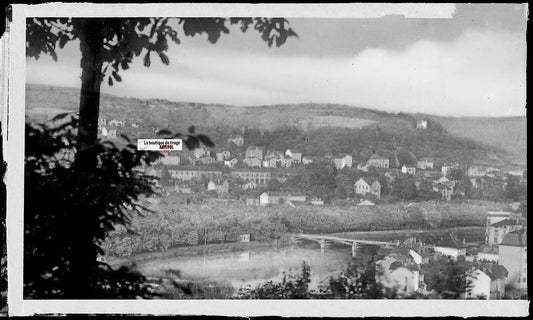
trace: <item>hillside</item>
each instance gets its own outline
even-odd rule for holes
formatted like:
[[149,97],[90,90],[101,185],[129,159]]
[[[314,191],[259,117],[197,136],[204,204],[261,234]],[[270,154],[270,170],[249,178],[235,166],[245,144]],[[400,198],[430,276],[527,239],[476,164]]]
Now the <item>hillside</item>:
[[[239,107],[235,106],[178,102],[156,99],[145,100],[102,94],[101,113],[109,119],[115,118],[143,124],[140,129],[124,129],[127,134],[153,135],[154,129],[168,128],[173,131],[182,132],[191,124],[214,137],[219,142],[225,141],[226,135],[235,130],[247,127],[270,131],[285,127],[297,128],[302,132],[309,132],[309,138],[318,137],[327,146],[334,145],[338,141],[323,139],[322,135],[338,132],[340,136],[349,138],[358,129],[365,128],[350,145],[357,148],[390,150],[396,144],[412,150],[418,156],[457,157],[449,150],[462,149],[464,153],[471,149],[474,156],[469,158],[478,163],[510,167],[526,165],[526,118],[460,118],[425,115],[396,114],[344,105],[324,104],[306,104]],[[79,96],[79,89],[34,85],[26,85],[26,113],[31,119],[45,120],[60,112],[77,111]],[[436,132],[429,133],[413,129],[414,121],[422,118],[427,118],[441,125],[448,134]],[[327,152],[339,152],[342,148],[333,148]],[[306,147],[305,149],[316,150],[317,148]]]
[[504,150],[508,155],[508,160],[519,165],[525,166],[527,162],[527,122],[526,117],[494,118],[464,118],[431,116],[430,119],[437,121],[451,134],[458,137],[470,139],[492,148]]

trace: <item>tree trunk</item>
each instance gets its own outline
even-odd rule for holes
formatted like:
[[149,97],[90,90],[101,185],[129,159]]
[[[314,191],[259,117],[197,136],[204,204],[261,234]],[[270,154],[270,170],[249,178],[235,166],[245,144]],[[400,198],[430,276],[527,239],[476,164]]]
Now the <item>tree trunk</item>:
[[97,163],[95,145],[97,138],[101,80],[102,82],[102,46],[103,40],[100,31],[102,26],[98,19],[81,19],[79,27],[80,33],[81,67],[82,71],[81,78],[82,82],[80,97],[77,150],[74,168],[77,173],[77,189],[74,194],[78,202],[71,215],[71,229],[72,242],[69,273],[65,290],[66,298],[95,298],[91,279],[97,270],[97,247],[95,243],[95,235],[99,227],[99,217],[90,207],[92,193],[88,191],[93,188],[91,178]]

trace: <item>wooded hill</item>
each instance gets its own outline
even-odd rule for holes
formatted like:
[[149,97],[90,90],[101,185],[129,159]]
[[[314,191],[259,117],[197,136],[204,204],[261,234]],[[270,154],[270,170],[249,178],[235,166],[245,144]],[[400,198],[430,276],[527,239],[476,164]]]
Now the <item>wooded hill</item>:
[[[344,105],[326,104],[309,104],[254,106],[245,107],[225,105],[178,102],[156,99],[145,100],[136,98],[120,97],[103,94],[100,113],[110,119],[126,120],[126,127],[118,129],[132,138],[144,138],[155,137],[154,129],[169,129],[174,132],[185,132],[189,126],[194,125],[198,131],[208,134],[219,147],[225,147],[226,139],[233,133],[244,132],[246,144],[258,144],[273,149],[295,148],[303,151],[305,155],[323,155],[327,153],[351,153],[357,158],[365,158],[374,151],[388,154],[396,147],[411,151],[418,157],[431,157],[447,161],[458,161],[512,168],[526,165],[526,117],[504,118],[466,118],[444,117],[420,114],[392,113]],[[42,121],[51,118],[58,113],[78,110],[79,89],[36,85],[26,85],[26,113],[30,118]],[[430,125],[428,130],[415,129],[416,120],[428,119]],[[139,124],[139,128],[131,128],[132,121]]]

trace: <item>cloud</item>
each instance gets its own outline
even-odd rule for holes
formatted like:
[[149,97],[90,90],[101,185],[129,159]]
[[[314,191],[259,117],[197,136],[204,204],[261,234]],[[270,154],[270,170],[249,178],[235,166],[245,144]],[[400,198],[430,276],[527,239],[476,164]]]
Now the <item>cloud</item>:
[[[243,105],[255,105],[312,102],[337,103],[374,108],[388,111],[421,112],[434,114],[464,116],[508,116],[525,114],[525,83],[526,43],[524,38],[509,32],[486,30],[482,32],[470,30],[465,32],[454,41],[440,42],[421,40],[400,51],[369,48],[351,56],[320,58],[253,54],[214,46],[175,46],[170,49],[171,65],[153,64],[148,70],[137,63],[123,75],[124,82],[104,90],[119,95],[159,98],[174,100]],[[28,81],[35,78],[29,75]]]

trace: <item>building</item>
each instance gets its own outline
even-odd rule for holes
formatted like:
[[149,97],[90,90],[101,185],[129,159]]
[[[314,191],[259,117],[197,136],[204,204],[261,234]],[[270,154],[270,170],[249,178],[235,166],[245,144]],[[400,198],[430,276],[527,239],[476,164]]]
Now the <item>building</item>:
[[237,177],[238,177],[246,181],[252,181],[257,185],[262,185],[267,184],[269,180],[273,177],[273,173],[266,171],[244,170],[240,170],[236,171],[232,171],[230,176]]
[[103,117],[99,117],[98,122],[98,126],[105,126],[107,123],[107,119],[104,115]]
[[334,158],[333,161],[337,169],[339,169],[339,170],[345,167],[351,168],[352,166],[352,156],[350,155],[345,155],[344,157],[340,158]]
[[248,232],[247,234],[243,234],[239,235],[239,242],[250,242],[250,235]]
[[448,173],[453,169],[459,168],[457,164],[445,164],[441,166],[441,172],[443,176],[447,176]]
[[294,163],[301,163],[302,159],[302,153],[299,151],[295,150],[287,149],[285,153],[286,156],[288,156],[293,159]]
[[262,160],[258,158],[254,157],[250,157],[252,158],[245,158],[243,161],[244,164],[251,168],[261,168],[262,166]]
[[244,141],[243,137],[239,135],[240,136],[234,136],[229,138],[227,141],[233,143],[238,146],[243,146],[244,142]]
[[246,205],[251,206],[259,206],[260,204],[260,198],[258,197],[254,197],[248,196],[250,197],[246,197],[245,200]]
[[224,182],[220,184],[216,184],[215,186],[215,190],[218,195],[227,194],[229,193],[229,184],[227,180],[224,181]]
[[277,204],[286,203],[290,204],[293,202],[305,202],[307,198],[305,195],[297,193],[292,194],[284,192],[264,192],[259,196],[260,205],[263,206],[270,204]]
[[447,234],[438,241],[433,247],[434,251],[437,253],[450,257],[455,260],[460,256],[466,256],[466,246],[464,241],[460,242],[454,234]]
[[516,217],[514,218],[508,218],[494,223],[490,225],[486,231],[486,236],[487,244],[492,245],[496,245],[501,243],[506,235],[511,232],[527,227],[527,220],[524,218]]
[[372,166],[380,168],[389,168],[389,166],[390,160],[386,157],[375,154],[373,154],[369,159],[367,162],[368,167],[369,166]]
[[428,158],[422,158],[417,161],[417,168],[421,170],[429,170],[429,169],[433,170],[434,168],[434,162],[432,159]]
[[273,157],[265,161],[269,164],[268,165],[264,167],[272,168],[276,168],[278,167],[278,163],[282,162],[281,161],[279,158]]
[[476,255],[476,259],[477,261],[486,262],[493,262],[497,263],[499,260],[499,253],[498,246],[496,245],[486,245],[486,244],[481,246],[480,250],[478,251]]
[[360,178],[359,180],[355,182],[354,186],[354,190],[356,194],[362,195],[366,195],[368,193],[372,194],[378,198],[380,198],[381,194],[381,185],[378,180],[365,178]]
[[168,165],[167,168],[172,178],[178,179],[184,181],[188,181],[192,180],[196,178],[200,179],[203,176],[211,178],[214,178],[222,175],[222,171],[210,169],[194,168],[195,169],[184,167]]
[[165,164],[166,165],[175,165],[175,166],[179,165],[181,160],[179,156],[175,155],[167,155],[161,158],[161,163]]
[[398,257],[389,255],[376,262],[376,280],[380,282],[385,287],[396,290],[400,294],[408,294],[420,291],[419,290],[420,278],[420,273],[419,268],[416,264],[407,262],[408,258],[402,259]]
[[112,138],[116,138],[117,136],[117,130],[113,129],[109,129],[111,130],[108,130],[107,135],[107,137]]
[[225,151],[219,152],[216,153],[216,159],[218,162],[222,162],[230,158],[231,156],[230,152],[226,150]]
[[111,126],[124,127],[125,125],[125,121],[121,120],[113,119],[107,122],[107,124]]
[[418,120],[416,124],[416,129],[427,129],[428,127],[428,120],[424,119],[420,120]]
[[515,217],[515,213],[500,210],[500,211],[487,211],[486,226],[485,239],[485,243],[489,243],[489,234],[490,226],[496,223],[504,220],[510,218]]
[[413,175],[416,174],[416,168],[415,166],[411,166],[403,165],[401,171],[401,172],[405,174],[409,174]]
[[216,190],[216,185],[213,181],[209,181],[207,185],[207,189],[208,191],[212,191]]
[[472,166],[467,169],[467,176],[470,177],[480,177],[484,176],[488,173],[488,169],[483,167],[477,166]]
[[294,161],[294,159],[289,156],[285,156],[281,158],[280,158],[278,162],[280,167],[289,168],[291,167]]
[[507,278],[508,272],[504,266],[493,264],[481,264],[479,268],[473,268],[467,275],[466,279],[469,284],[465,295],[467,299],[476,299],[483,298],[488,300],[497,299],[501,299],[505,294],[505,279]]
[[208,165],[216,163],[216,159],[208,155],[204,156],[203,156],[197,159],[197,162],[199,162],[203,165]]
[[256,158],[260,160],[264,159],[263,158],[263,153],[264,151],[262,147],[254,146],[250,146],[246,149],[245,154],[245,158]]
[[246,190],[253,190],[257,188],[257,184],[252,181],[249,181],[245,183],[246,184],[241,185],[241,189]]
[[503,266],[507,269],[508,273],[506,284],[511,286],[524,292],[527,292],[527,228],[523,228],[509,233],[505,236],[499,247],[499,264]]
[[227,167],[232,168],[234,168],[237,163],[238,163],[238,159],[236,158],[232,158],[232,159],[224,161],[224,165]]
[[205,156],[209,156],[210,155],[208,150],[206,148],[202,147],[197,147],[199,148],[194,149],[193,153],[195,158],[198,159]]

